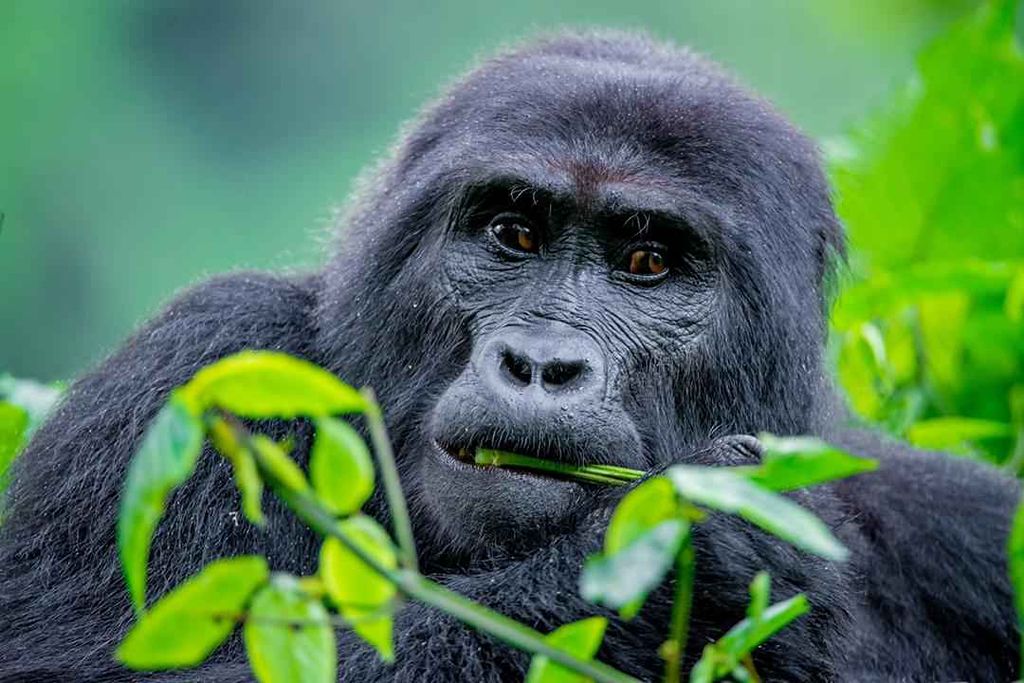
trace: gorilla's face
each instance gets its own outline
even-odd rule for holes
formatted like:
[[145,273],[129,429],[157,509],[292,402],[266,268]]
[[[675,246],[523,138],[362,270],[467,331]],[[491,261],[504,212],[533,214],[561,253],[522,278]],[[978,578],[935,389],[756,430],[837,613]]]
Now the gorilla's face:
[[467,183],[438,250],[438,272],[471,340],[468,361],[439,397],[424,424],[429,450],[422,464],[424,498],[439,520],[455,520],[462,532],[473,528],[481,537],[506,541],[564,526],[567,516],[585,505],[591,492],[580,484],[536,474],[473,465],[476,449],[493,448],[571,464],[606,463],[646,470],[654,464],[655,453],[644,447],[643,431],[653,428],[650,417],[671,410],[678,363],[701,339],[709,323],[718,280],[712,238],[702,232],[709,219],[685,203],[685,195],[663,196],[647,185],[612,179],[596,184],[584,184],[598,169],[578,168],[564,174],[554,171],[541,179],[504,174]]
[[542,543],[596,505],[606,490],[535,474],[475,466],[476,449],[496,449],[573,464],[614,464],[645,470],[686,458],[715,435],[758,432],[805,433],[822,392],[821,349],[824,335],[822,281],[828,251],[842,242],[814,150],[789,124],[690,53],[657,54],[655,71],[613,50],[595,67],[566,54],[495,60],[452,90],[409,135],[394,162],[365,186],[370,199],[352,217],[353,236],[334,266],[322,332],[327,358],[346,358],[340,376],[378,388],[394,438],[402,477],[421,532],[459,555]]

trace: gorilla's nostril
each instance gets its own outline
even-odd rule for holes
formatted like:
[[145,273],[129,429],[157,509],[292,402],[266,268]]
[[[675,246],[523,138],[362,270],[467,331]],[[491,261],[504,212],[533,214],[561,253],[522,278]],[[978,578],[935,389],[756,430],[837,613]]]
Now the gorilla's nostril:
[[582,361],[552,361],[544,366],[542,373],[542,382],[545,388],[552,390],[556,390],[564,387],[572,383],[582,375],[586,366]]
[[532,364],[528,359],[509,350],[505,350],[501,355],[500,366],[505,375],[515,384],[522,386],[526,386],[530,384],[532,380],[533,370]]

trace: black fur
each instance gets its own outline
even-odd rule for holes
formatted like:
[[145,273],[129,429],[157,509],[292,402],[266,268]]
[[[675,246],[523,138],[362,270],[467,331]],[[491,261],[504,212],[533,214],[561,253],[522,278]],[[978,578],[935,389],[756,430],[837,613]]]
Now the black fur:
[[[544,479],[507,477],[456,465],[444,451],[483,444],[573,461],[607,461],[653,470],[676,461],[722,464],[744,458],[717,437],[763,431],[819,434],[883,462],[879,472],[796,496],[829,522],[854,553],[840,566],[806,556],[731,517],[715,516],[697,530],[698,567],[690,657],[743,616],[748,582],[759,568],[770,570],[777,599],[805,591],[814,611],[759,648],[753,658],[764,681],[1010,680],[1018,648],[1003,550],[1017,484],[982,466],[848,431],[823,367],[827,299],[823,284],[844,244],[814,147],[770,107],[695,54],[630,34],[560,35],[488,60],[428,109],[389,161],[368,178],[345,220],[344,244],[322,272],[304,277],[240,274],[214,279],[182,295],[98,369],[77,382],[16,465],[0,542],[0,674],[4,679],[137,680],[112,662],[110,653],[133,619],[116,560],[114,528],[120,485],[141,433],[173,387],[216,358],[244,348],[276,349],[308,358],[355,384],[374,386],[386,409],[426,571],[453,588],[543,630],[601,611],[581,600],[576,587],[582,559],[597,548],[613,502],[606,493]],[[239,553],[266,553],[275,569],[312,573],[318,540],[274,504],[266,532],[238,521],[238,502],[226,463],[209,455],[191,481],[174,496],[151,556],[151,595],[161,594],[214,558]],[[397,663],[388,667],[348,634],[341,634],[341,669],[346,680],[507,680],[523,675],[529,658],[415,603],[397,615]],[[645,680],[660,676],[657,646],[665,637],[671,591],[665,586],[631,623],[612,622],[601,658]],[[673,261],[665,281],[637,283],[620,271],[624,251],[668,241]],[[533,225],[542,244],[540,254],[510,254],[488,235],[501,210]],[[236,638],[198,673],[162,674],[152,680],[248,680],[244,656]],[[554,384],[508,385],[509,353],[562,373]],[[292,427],[302,455],[308,426]],[[382,519],[386,513],[378,496],[369,510]]]

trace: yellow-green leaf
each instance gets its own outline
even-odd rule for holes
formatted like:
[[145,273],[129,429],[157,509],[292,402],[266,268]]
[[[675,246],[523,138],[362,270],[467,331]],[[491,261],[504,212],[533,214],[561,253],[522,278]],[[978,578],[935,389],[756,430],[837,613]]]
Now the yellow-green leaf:
[[121,499],[117,529],[117,541],[123,571],[133,605],[138,612],[145,608],[146,575],[151,539],[156,527],[164,512],[167,496],[192,475],[203,441],[203,428],[200,419],[190,411],[188,406],[176,392],[149,426],[129,468]]
[[247,449],[242,449],[236,453],[236,457],[232,459],[234,477],[241,496],[243,513],[250,522],[258,526],[265,526],[265,519],[261,506],[263,491],[263,482],[258,473],[252,453]]
[[256,434],[251,437],[250,442],[252,446],[256,451],[261,464],[272,472],[274,476],[282,482],[289,488],[296,491],[309,490],[309,485],[302,470],[278,443],[262,435]]
[[243,631],[247,652],[252,669],[259,683],[337,683],[337,648],[333,629],[323,604],[302,592],[296,579],[290,576],[275,576],[272,582],[258,593],[253,600]]
[[267,580],[268,571],[265,559],[255,556],[241,556],[215,561],[161,599],[134,626],[118,648],[116,655],[120,662],[133,669],[151,671],[195,666],[203,662],[230,634],[254,591]]
[[336,514],[347,515],[359,510],[373,491],[375,482],[373,463],[367,446],[356,430],[345,422],[332,418],[318,418],[316,422],[317,432],[310,459],[310,476],[314,490],[321,501]]
[[200,411],[215,406],[240,416],[257,419],[331,415],[364,411],[367,404],[361,394],[329,372],[309,362],[281,353],[266,351],[243,351],[211,364],[199,372],[183,389],[185,396]]
[[243,513],[250,522],[258,526],[266,525],[261,506],[263,490],[263,483],[258,472],[253,454],[226,420],[219,419],[213,421],[209,429],[209,437],[214,446],[232,465],[235,482],[241,496]]
[[[602,617],[592,617],[561,626],[544,637],[545,641],[556,648],[585,661],[591,661],[600,647],[608,621]],[[585,676],[571,671],[542,655],[535,655],[532,660],[530,668],[525,679],[525,683],[583,683],[588,680]]]
[[[378,573],[336,538],[331,537],[324,542],[320,556],[320,574],[332,603],[336,605],[344,618],[354,621],[353,630],[376,648],[385,661],[393,660],[392,619],[390,615],[372,616],[387,611],[388,605],[396,595],[396,587],[386,578]],[[363,515],[357,515],[340,522],[342,530],[352,543],[387,569],[397,568],[396,551],[385,530],[372,519]]]

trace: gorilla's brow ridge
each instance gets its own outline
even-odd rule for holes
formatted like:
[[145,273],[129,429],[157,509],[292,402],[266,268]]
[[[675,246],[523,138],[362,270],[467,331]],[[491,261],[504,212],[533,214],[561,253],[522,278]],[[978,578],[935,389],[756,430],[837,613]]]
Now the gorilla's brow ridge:
[[724,229],[730,224],[727,210],[680,183],[673,188],[663,183],[647,183],[643,178],[622,174],[608,177],[592,188],[593,198],[580,197],[578,183],[564,172],[522,173],[517,168],[516,172],[494,171],[477,174],[464,182],[459,203],[462,211],[471,213],[490,201],[507,201],[511,204],[522,202],[533,206],[546,204],[570,211],[586,208],[592,215],[608,219],[617,219],[624,225],[648,226],[652,221],[692,233],[709,244],[720,243]]

